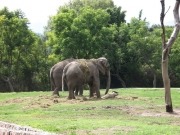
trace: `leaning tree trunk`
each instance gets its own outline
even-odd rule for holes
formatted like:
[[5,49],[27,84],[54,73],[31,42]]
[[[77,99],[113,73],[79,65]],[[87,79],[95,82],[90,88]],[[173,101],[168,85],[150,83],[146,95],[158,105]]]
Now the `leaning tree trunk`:
[[9,87],[11,92],[14,92],[14,90],[13,86],[11,82],[11,78],[10,80],[11,77],[2,77],[3,80],[8,83]]
[[157,83],[157,78],[156,73],[154,73],[153,78],[153,88],[156,88],[157,86],[156,87]]
[[160,0],[162,7],[161,16],[160,18],[162,30],[162,75],[165,91],[165,98],[166,108],[166,112],[173,112],[172,100],[171,99],[170,82],[168,71],[168,58],[170,50],[175,40],[176,39],[180,29],[179,11],[179,8],[180,0],[176,0],[175,6],[173,11],[174,15],[175,23],[174,31],[172,32],[171,36],[168,41],[169,42],[166,42],[165,35],[164,19],[165,15],[165,0]]
[[126,88],[126,84],[124,80],[123,80],[119,74],[114,75],[118,78],[117,79],[121,82],[123,88]]

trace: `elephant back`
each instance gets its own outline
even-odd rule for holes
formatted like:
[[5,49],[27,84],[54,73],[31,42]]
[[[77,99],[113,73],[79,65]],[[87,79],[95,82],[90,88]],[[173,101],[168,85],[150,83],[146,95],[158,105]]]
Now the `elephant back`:
[[79,64],[80,69],[81,69],[85,76],[86,79],[87,77],[90,73],[90,72],[87,61],[85,60],[87,59],[78,59],[77,61]]

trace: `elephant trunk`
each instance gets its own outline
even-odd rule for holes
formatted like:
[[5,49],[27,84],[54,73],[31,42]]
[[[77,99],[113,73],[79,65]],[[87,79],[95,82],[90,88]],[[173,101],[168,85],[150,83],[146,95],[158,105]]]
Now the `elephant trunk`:
[[106,90],[105,94],[107,94],[109,90],[111,82],[111,78],[110,71],[108,71],[107,74],[107,83]]

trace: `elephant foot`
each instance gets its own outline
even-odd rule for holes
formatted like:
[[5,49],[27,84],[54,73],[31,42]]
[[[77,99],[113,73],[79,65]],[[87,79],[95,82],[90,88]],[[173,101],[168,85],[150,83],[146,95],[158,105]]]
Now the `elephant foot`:
[[76,98],[68,98],[68,100],[74,100]]
[[55,96],[53,95],[58,96],[60,97],[59,92],[54,91],[52,95]]
[[60,97],[59,92],[57,91],[53,91],[53,94],[51,95],[56,96]]
[[76,99],[74,98],[76,97],[72,97],[68,96],[68,100]]
[[81,93],[80,95],[76,95],[76,96],[80,97],[84,97],[83,96]]
[[89,99],[84,96],[76,96],[76,100],[85,101],[86,101],[88,100]]
[[60,96],[56,94],[51,95],[55,98],[59,98]]
[[97,97],[96,93],[90,93],[90,97]]
[[97,99],[98,98],[101,98],[101,96],[99,92],[98,94],[96,94]]

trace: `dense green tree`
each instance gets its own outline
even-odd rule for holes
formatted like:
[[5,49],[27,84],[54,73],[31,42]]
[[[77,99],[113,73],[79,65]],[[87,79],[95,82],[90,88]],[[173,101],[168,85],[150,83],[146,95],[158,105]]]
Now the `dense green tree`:
[[[180,81],[180,65],[179,67],[180,59],[180,37],[178,36],[174,44],[172,50],[171,48],[171,53],[169,55],[169,74],[171,79],[171,83],[172,87],[179,87]],[[172,27],[168,28],[166,26],[166,32],[169,32],[170,31],[171,33],[173,28]]]
[[[57,62],[63,59],[71,57],[78,58],[95,58],[103,56],[107,57],[110,62],[111,67],[112,79],[112,86],[115,87],[137,86],[156,87],[162,86],[161,71],[160,65],[159,61],[161,60],[161,33],[160,26],[156,25],[150,27],[145,17],[142,20],[142,15],[143,11],[141,10],[139,14],[138,18],[132,18],[130,22],[126,24],[125,17],[126,12],[121,10],[121,7],[116,7],[111,0],[109,0],[102,4],[103,1],[79,0],[74,0],[64,6],[60,7],[56,15],[51,17],[49,21],[46,33],[46,44],[48,48],[49,55],[48,56],[48,64],[52,65]],[[178,73],[171,72],[174,80],[178,80]],[[178,57],[170,61],[174,67],[177,59],[178,62]],[[178,52],[178,48],[172,51],[171,55],[176,55]],[[171,33],[172,27],[168,27],[167,37]],[[178,66],[176,68],[178,71]]]
[[[75,0],[66,5],[67,6],[60,7],[58,13],[53,17],[51,17],[48,26],[48,30],[46,33],[48,39],[46,43],[50,46],[51,53],[49,59],[53,60],[58,60],[67,58],[71,57],[78,58],[95,58],[105,56],[109,59],[112,66],[113,64],[117,70],[119,68],[121,53],[121,48],[119,48],[120,41],[117,39],[119,35],[119,26],[125,22],[125,12],[121,11],[121,7],[116,7],[111,0],[104,1],[100,0],[96,1],[86,0]],[[125,36],[121,39],[125,38]]]
[[14,90],[11,83],[11,79],[15,74],[15,66],[19,66],[19,57],[21,53],[26,47],[25,45],[30,45],[27,43],[33,42],[33,39],[29,37],[30,34],[28,28],[27,23],[28,25],[28,20],[24,18],[24,16],[22,12],[18,10],[14,12],[10,12],[7,8],[5,8],[0,11],[0,14],[1,18],[0,27],[1,31],[0,31],[1,47],[2,51],[1,52],[1,68],[2,66],[1,74],[1,78],[5,81],[7,81],[11,89],[11,91],[15,91]]
[[118,27],[122,24],[120,23],[126,22],[125,18],[125,14],[126,12],[125,11],[121,11],[121,7],[117,7],[115,6],[111,8],[107,8],[107,11],[110,15],[110,19],[109,24],[116,24]]
[[[129,85],[133,85],[140,86],[144,81],[146,85],[147,86],[152,86],[153,82],[155,87],[156,87],[156,82],[157,74],[159,75],[160,70],[160,66],[159,62],[161,58],[161,54],[160,37],[160,31],[154,30],[152,31],[149,27],[147,22],[146,21],[139,18],[132,18],[130,22],[126,27],[126,33],[127,31],[129,32],[125,35],[128,35],[129,41],[127,41],[127,46],[125,46],[125,48],[123,52],[125,52],[124,59],[122,65],[123,77]],[[135,82],[137,83],[135,84],[130,84],[135,81],[132,80],[140,80]],[[140,79],[137,78],[142,78]]]
[[[58,44],[52,46],[55,54],[61,54],[60,58],[61,57],[65,57],[65,58],[69,57],[80,58],[87,58],[98,57],[98,56],[103,54],[103,48],[107,48],[105,44],[110,44],[114,41],[113,34],[115,30],[116,32],[116,30],[113,25],[107,26],[109,25],[110,15],[104,10],[100,9],[96,10],[90,7],[84,7],[86,8],[82,8],[79,12],[77,16],[75,10],[69,9],[65,10],[65,9],[53,18],[52,26],[52,34],[53,32],[55,33],[50,35],[55,35],[55,37],[59,39],[56,40]],[[108,37],[106,41],[113,41],[111,42],[104,42],[104,37]],[[111,34],[107,33],[111,32]]]
[[[1,90],[6,89],[6,85],[3,85],[3,81],[7,83],[11,91],[18,90],[33,90],[35,82],[36,81],[38,80],[42,82],[39,78],[34,80],[35,76],[36,78],[40,76],[40,74],[45,74],[42,69],[41,66],[45,67],[44,65],[46,62],[45,58],[46,58],[43,51],[46,51],[46,48],[44,48],[44,44],[39,36],[38,36],[30,30],[29,31],[28,23],[29,23],[22,12],[18,10],[13,12],[8,10],[7,8],[3,8],[0,12],[0,27],[1,31],[0,32],[0,66],[1,67],[0,74],[1,82],[0,80],[0,85],[2,85]],[[40,78],[44,78],[44,76]]]

